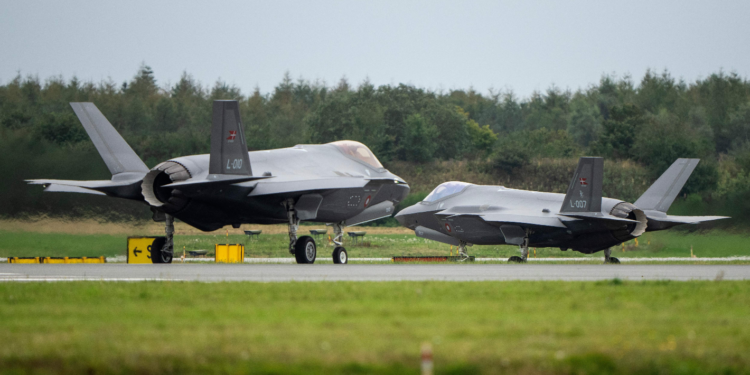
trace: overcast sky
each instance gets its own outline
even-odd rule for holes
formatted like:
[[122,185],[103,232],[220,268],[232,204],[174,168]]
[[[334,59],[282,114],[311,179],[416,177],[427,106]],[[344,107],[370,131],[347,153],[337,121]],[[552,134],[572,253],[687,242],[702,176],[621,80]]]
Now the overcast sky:
[[5,84],[19,73],[44,78],[58,75],[96,82],[110,78],[119,83],[132,79],[142,61],[151,66],[160,85],[174,84],[185,70],[204,85],[211,85],[219,79],[238,86],[248,95],[257,85],[264,93],[272,91],[287,71],[296,79],[320,80],[334,86],[344,75],[355,86],[367,78],[375,85],[406,83],[435,90],[447,90],[472,87],[480,91],[510,89],[523,97],[552,85],[573,90],[595,84],[604,73],[629,74],[638,80],[648,68],[660,71],[667,69],[676,77],[690,82],[718,71],[735,72],[746,78],[750,75],[750,1],[513,1],[301,1],[235,2],[203,1],[0,1],[0,83]]

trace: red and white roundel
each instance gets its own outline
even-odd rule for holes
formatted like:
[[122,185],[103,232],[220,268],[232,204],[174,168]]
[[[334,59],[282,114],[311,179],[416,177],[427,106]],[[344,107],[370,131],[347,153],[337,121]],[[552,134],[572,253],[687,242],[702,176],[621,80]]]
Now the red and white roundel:
[[364,206],[366,208],[368,206],[371,199],[371,196],[369,196],[365,199]]
[[453,231],[452,230],[451,227],[449,223],[445,223],[445,229],[449,232]]

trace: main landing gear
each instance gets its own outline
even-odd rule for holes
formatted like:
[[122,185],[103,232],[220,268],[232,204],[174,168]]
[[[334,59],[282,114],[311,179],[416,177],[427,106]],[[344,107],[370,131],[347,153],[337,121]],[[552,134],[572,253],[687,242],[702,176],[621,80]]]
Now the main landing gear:
[[460,261],[464,261],[470,258],[469,257],[466,247],[467,247],[467,242],[465,241],[459,240],[459,244],[457,248],[457,252],[459,257],[461,258]]
[[333,240],[335,247],[332,256],[334,264],[348,264],[348,254],[346,250],[343,246],[343,222],[341,223],[336,223],[332,224],[334,232],[334,236]]
[[298,264],[311,264],[315,262],[317,251],[316,245],[314,239],[309,236],[305,236],[297,237],[297,233],[300,221],[294,209],[294,202],[290,199],[284,203],[287,213],[289,229],[289,252],[294,255]]
[[[287,212],[289,231],[289,252],[294,255],[298,264],[311,264],[315,262],[317,254],[317,246],[314,239],[310,236],[305,236],[297,237],[297,232],[299,228],[299,220],[294,209],[294,201],[290,199],[283,204]],[[346,250],[343,246],[343,230],[344,222],[332,224],[334,231],[334,237],[333,241],[335,246],[332,256],[334,264],[348,264],[348,254]]]
[[172,263],[173,257],[173,246],[174,224],[174,217],[169,214],[165,214],[165,240],[161,246],[160,241],[154,241],[151,250],[151,255],[152,263]]
[[529,236],[530,232],[527,228],[526,233],[522,243],[519,245],[522,256],[521,257],[517,256],[513,256],[508,259],[508,262],[521,263],[526,263],[528,258],[529,250],[528,251],[529,243]]
[[620,264],[620,262],[618,258],[614,257],[611,256],[611,248],[608,248],[604,250],[604,264]]

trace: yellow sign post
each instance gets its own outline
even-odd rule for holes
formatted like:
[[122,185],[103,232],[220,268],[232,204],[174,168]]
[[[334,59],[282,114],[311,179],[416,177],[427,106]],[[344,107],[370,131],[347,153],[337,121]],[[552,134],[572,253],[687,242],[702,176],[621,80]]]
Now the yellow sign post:
[[151,251],[154,246],[158,247],[163,246],[165,239],[164,237],[128,237],[127,244],[127,263],[132,264],[148,264],[153,263],[151,255]]

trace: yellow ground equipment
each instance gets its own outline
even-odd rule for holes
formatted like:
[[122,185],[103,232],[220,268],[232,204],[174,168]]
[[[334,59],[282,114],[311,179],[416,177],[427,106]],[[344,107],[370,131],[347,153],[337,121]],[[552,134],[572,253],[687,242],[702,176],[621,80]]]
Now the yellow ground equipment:
[[62,264],[85,263],[106,263],[106,258],[103,256],[99,257],[47,257],[41,258],[41,263],[50,264]]
[[27,264],[33,264],[40,263],[40,257],[9,257],[8,259],[8,263]]
[[218,263],[240,263],[244,262],[244,258],[245,250],[244,245],[240,244],[215,244],[215,261]]
[[151,251],[153,247],[160,248],[164,245],[165,237],[128,237],[127,242],[127,263],[146,264],[154,263],[151,256]]
[[106,258],[103,256],[99,257],[14,257],[8,258],[8,263],[22,263],[31,264],[35,263],[54,264],[63,264],[86,263],[106,263]]

